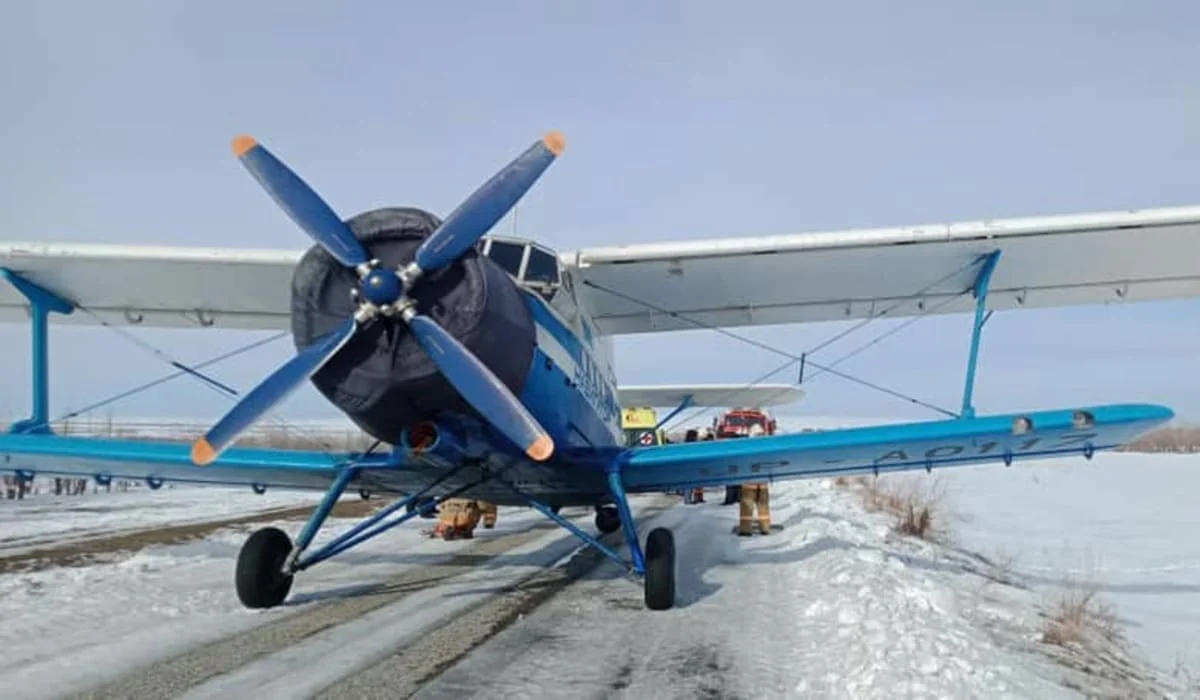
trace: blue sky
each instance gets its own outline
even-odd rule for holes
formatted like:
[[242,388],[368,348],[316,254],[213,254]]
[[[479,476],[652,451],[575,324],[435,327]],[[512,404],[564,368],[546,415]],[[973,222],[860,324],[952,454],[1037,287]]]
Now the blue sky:
[[[847,2],[841,3],[585,2],[430,3],[114,2],[9,3],[0,10],[0,120],[0,238],[299,248],[309,243],[234,161],[227,144],[235,133],[252,132],[301,172],[345,216],[380,205],[419,205],[441,215],[548,127],[566,132],[569,150],[522,202],[517,231],[562,250],[584,246],[1200,203],[1199,7],[1190,2]],[[988,325],[976,398],[980,412],[1107,401],[1148,400],[1174,405],[1184,418],[1200,419],[1200,302],[1177,302],[997,314]],[[952,409],[958,406],[970,319],[958,316],[925,319],[840,366],[846,371]],[[777,357],[708,331],[620,339],[619,377],[626,382],[748,381],[778,365]],[[109,330],[71,330],[54,335],[52,413],[85,404],[167,371],[164,364]],[[936,415],[826,375],[812,382],[801,412],[922,418]],[[118,415],[216,416],[229,402],[185,380],[115,406]],[[22,415],[28,406],[27,329],[0,327],[0,419]],[[142,331],[140,336],[182,361],[196,362],[264,335]],[[292,352],[287,338],[213,373],[244,391]],[[840,324],[739,331],[796,353],[828,337]],[[282,410],[293,417],[329,416],[333,410],[307,388]],[[890,327],[880,321],[813,357],[828,362]]]

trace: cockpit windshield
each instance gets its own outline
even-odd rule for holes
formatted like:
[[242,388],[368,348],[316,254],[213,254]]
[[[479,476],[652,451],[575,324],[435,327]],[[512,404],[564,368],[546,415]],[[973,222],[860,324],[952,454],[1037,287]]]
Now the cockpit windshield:
[[560,264],[557,256],[552,252],[531,242],[517,239],[489,238],[483,240],[483,254],[489,258],[512,276],[520,283],[535,290],[548,300],[555,296],[561,282]]
[[507,272],[513,276],[519,278],[526,247],[520,244],[496,240],[492,240],[485,254]]

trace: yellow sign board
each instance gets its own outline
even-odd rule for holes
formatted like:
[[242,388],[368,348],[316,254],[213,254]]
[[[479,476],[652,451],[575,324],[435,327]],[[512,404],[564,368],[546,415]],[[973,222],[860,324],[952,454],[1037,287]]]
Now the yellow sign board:
[[657,416],[654,408],[624,408],[622,411],[622,428],[652,428],[657,425]]

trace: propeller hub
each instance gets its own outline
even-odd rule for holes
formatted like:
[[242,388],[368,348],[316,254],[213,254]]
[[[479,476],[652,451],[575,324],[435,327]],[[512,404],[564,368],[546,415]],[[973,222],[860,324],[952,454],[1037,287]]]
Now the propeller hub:
[[384,269],[374,269],[362,279],[361,286],[363,297],[371,303],[381,307],[392,304],[400,298],[404,291],[404,287],[400,279],[394,272]]

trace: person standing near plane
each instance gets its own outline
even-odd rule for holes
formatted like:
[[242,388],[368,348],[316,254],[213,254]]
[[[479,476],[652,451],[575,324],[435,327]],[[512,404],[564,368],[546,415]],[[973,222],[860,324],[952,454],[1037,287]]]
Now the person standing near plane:
[[[704,502],[702,488],[693,488],[691,489],[686,489],[683,493],[685,504],[695,504]],[[688,429],[685,434],[685,442],[694,442],[699,440],[699,432],[695,429]]]
[[495,526],[498,514],[498,510],[496,504],[484,501],[478,501],[479,508],[482,516],[482,523],[485,529],[491,529]]
[[[767,482],[749,482],[741,485],[740,508],[738,531],[738,536],[752,536],[756,522],[762,535],[770,534],[769,493]],[[750,438],[766,435],[764,428],[759,424],[754,424],[749,431]]]

